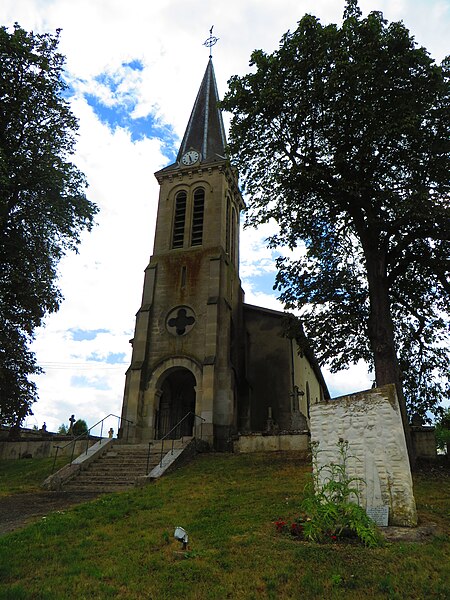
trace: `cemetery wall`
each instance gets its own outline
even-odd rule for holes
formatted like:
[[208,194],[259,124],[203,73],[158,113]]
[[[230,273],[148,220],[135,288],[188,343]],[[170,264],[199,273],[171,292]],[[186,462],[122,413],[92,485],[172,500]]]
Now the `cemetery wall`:
[[357,393],[318,403],[311,406],[311,443],[318,442],[319,451],[317,455],[317,464],[319,468],[332,462],[339,463],[340,459],[338,443],[340,439],[348,442],[350,457],[348,461],[349,473],[364,480],[365,484],[361,484],[361,505],[370,512],[375,510],[381,513],[388,507],[390,525],[414,526],[418,523],[409,462],[398,400],[394,384]]
[[265,452],[276,451],[288,451],[303,452],[306,459],[309,453],[309,434],[285,434],[269,435],[258,433],[253,434],[239,436],[239,440],[235,441],[233,445],[233,451],[237,453]]
[[[9,460],[7,459],[34,458],[38,458],[53,457],[56,451],[55,445],[63,447],[68,444],[67,438],[63,442],[52,439],[40,440],[36,441],[28,439],[17,441],[0,441],[0,459]],[[74,456],[77,456],[86,450],[86,440],[80,440],[75,442],[75,447]],[[72,453],[72,444],[58,451],[58,456],[70,456]],[[99,438],[91,438],[89,441],[89,447],[95,444]]]
[[435,428],[430,426],[412,426],[411,428],[412,440],[416,458],[433,459],[437,458],[437,450],[435,434]]

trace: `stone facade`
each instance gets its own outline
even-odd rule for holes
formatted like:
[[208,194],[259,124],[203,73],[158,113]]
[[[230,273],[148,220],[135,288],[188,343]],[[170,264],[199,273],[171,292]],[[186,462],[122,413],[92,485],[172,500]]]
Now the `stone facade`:
[[303,431],[308,429],[309,409],[311,402],[315,403],[322,399],[326,388],[321,375],[320,370],[311,352],[308,357],[301,350],[296,340],[286,334],[288,316],[281,312],[245,304],[243,306],[246,337],[246,381],[248,385],[248,413],[245,415],[245,407],[241,406],[240,431],[266,431],[271,428],[277,431]]
[[389,506],[389,524],[401,526],[416,526],[417,517],[409,462],[399,405],[394,384],[381,387],[319,403],[311,406],[311,442],[319,442],[318,467],[339,461],[338,442],[340,438],[348,441],[350,454],[349,467],[351,475],[362,478],[366,485],[361,486],[361,501],[364,508]]
[[[308,402],[328,395],[321,373],[310,350],[299,352],[296,341],[285,336],[282,328],[286,314],[245,305],[239,274],[239,217],[244,205],[238,186],[237,175],[225,157],[225,139],[211,61],[207,68],[175,163],[156,173],[160,191],[153,254],[146,269],[141,307],[137,313],[131,364],[126,376],[122,418],[132,421],[129,442],[144,442],[167,435],[190,435],[198,432],[201,423],[203,438],[218,449],[231,449],[231,438],[239,431],[267,430],[268,424],[279,429],[306,429]],[[194,413],[184,421],[179,430],[170,434],[171,428],[190,412]]]
[[[126,395],[128,399],[126,418],[139,424],[135,431],[135,440],[146,441],[166,432],[191,409],[204,420],[203,433],[209,441],[218,436],[224,439],[236,425],[237,414],[234,408],[240,359],[237,332],[240,325],[242,294],[237,270],[239,223],[234,222],[235,253],[227,252],[226,231],[226,206],[237,215],[243,206],[241,196],[233,184],[233,176],[230,169],[221,164],[194,171],[184,168],[157,174],[161,187],[155,238],[154,253],[146,270],[142,304],[137,316],[132,362],[126,381]],[[188,213],[195,189],[205,189],[204,235],[201,246],[189,246],[191,224],[187,218],[183,247],[172,249],[171,244],[176,195],[181,190],[185,192],[188,200]],[[166,397],[171,393],[185,396],[185,401],[174,415],[168,414],[164,424],[161,420],[164,407],[160,404],[165,392]],[[163,389],[164,383],[172,373],[172,382]],[[186,395],[188,386],[190,390],[191,402]],[[184,325],[184,332],[177,328],[177,324]]]

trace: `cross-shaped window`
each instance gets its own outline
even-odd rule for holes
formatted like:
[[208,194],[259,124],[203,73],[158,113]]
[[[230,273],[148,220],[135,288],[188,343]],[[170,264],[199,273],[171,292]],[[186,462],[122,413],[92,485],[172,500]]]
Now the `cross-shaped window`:
[[170,333],[180,336],[183,335],[189,331],[195,323],[195,318],[191,310],[186,307],[181,307],[172,310],[167,320],[167,326]]

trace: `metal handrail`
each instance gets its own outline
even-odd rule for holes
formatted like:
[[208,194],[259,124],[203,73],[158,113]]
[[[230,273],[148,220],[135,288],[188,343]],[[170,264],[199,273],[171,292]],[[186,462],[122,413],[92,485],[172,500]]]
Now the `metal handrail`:
[[[194,415],[194,422],[193,427],[195,427],[195,419],[200,419],[200,439],[202,439],[202,423],[207,420],[191,411],[189,411],[171,430],[160,439],[161,443],[160,466],[162,468],[162,464],[164,452],[164,442],[189,416]],[[150,459],[151,447],[154,441],[149,442],[149,446],[147,458],[147,476],[149,473],[149,463]],[[172,444],[171,453],[173,454],[175,438],[172,438]]]
[[[63,450],[72,444],[73,444],[72,449],[71,459],[69,464],[72,464],[75,448],[75,444],[77,440],[83,439],[86,435],[86,440],[87,440],[85,453],[87,454],[89,447],[90,431],[96,427],[101,423],[100,439],[99,443],[102,444],[103,434],[103,425],[104,421],[110,417],[114,417],[119,419],[119,431],[124,420],[127,424],[127,429],[126,440],[128,440],[129,430],[129,425],[134,423],[133,421],[120,417],[117,415],[110,413],[102,419],[95,424],[90,427],[87,431],[74,438],[69,442],[63,446],[55,445],[56,451],[54,457],[53,465],[52,470],[52,475],[54,472],[57,457],[59,450]],[[97,435],[92,437],[98,437]]]
[[[193,427],[195,427],[195,419],[198,418],[201,420],[200,429],[200,439],[202,439],[202,423],[207,420],[201,417],[202,416],[197,415],[191,411],[189,411],[166,435],[161,438],[161,448],[160,463],[160,467],[162,467],[163,456],[164,442],[171,434],[174,431],[178,428],[185,419],[192,415],[194,416],[194,422]],[[172,444],[171,453],[173,456],[174,444],[175,438],[172,438]]]
[[146,468],[146,473],[148,476],[149,472],[149,466],[151,451],[151,447],[153,443],[151,440],[148,445],[147,463]]

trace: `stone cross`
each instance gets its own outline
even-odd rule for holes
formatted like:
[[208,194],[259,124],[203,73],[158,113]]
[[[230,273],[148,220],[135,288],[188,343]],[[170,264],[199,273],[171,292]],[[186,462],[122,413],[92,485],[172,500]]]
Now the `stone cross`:
[[69,419],[70,427],[69,425],[68,435],[73,434],[73,426],[76,420],[74,415],[72,414],[70,418]]

